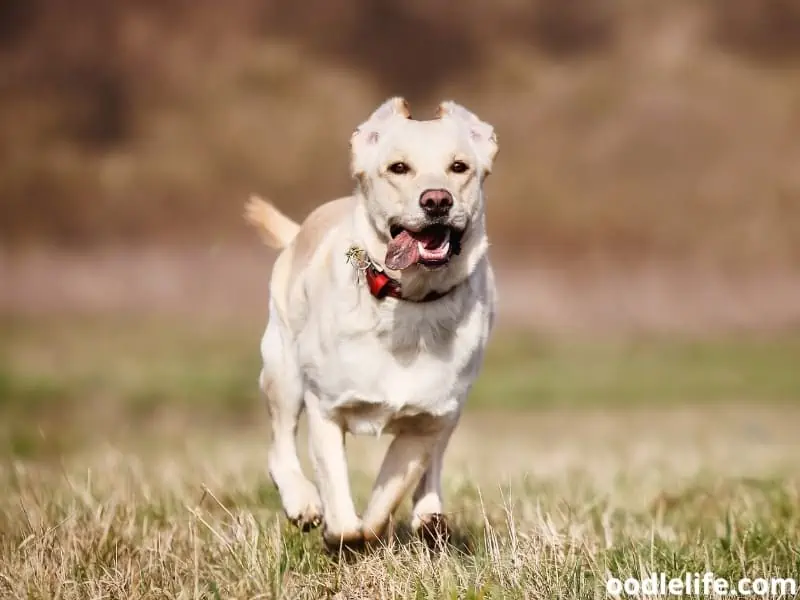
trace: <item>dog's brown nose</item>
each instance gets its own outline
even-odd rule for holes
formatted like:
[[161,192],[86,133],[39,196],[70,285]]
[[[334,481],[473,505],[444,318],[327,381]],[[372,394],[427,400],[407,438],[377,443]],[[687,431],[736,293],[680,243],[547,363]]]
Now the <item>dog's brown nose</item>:
[[449,211],[453,204],[453,198],[449,191],[442,189],[429,189],[422,193],[419,201],[420,205],[427,215],[436,217],[446,215]]

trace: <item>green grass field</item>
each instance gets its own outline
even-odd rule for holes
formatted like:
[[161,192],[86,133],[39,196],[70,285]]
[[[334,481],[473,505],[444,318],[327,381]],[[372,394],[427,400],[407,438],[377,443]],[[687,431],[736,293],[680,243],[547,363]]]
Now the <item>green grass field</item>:
[[[462,423],[448,451],[445,478],[447,510],[454,530],[453,545],[443,552],[431,553],[407,530],[409,506],[403,506],[388,544],[353,557],[326,554],[317,532],[303,535],[286,524],[265,468],[267,419],[256,385],[259,330],[224,329],[150,319],[4,319],[0,327],[0,597],[49,598],[407,598],[604,598],[606,580],[664,572],[668,577],[710,571],[726,579],[800,576],[800,337],[702,340],[563,341],[501,331],[496,337]],[[358,506],[363,506],[387,440],[355,438],[348,445]]]

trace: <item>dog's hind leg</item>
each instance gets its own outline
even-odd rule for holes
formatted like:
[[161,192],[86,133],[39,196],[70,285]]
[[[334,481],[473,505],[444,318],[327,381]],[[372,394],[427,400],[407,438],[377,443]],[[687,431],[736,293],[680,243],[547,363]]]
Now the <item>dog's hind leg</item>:
[[266,395],[270,415],[272,436],[268,459],[269,473],[279,492],[284,510],[289,520],[304,530],[318,526],[323,519],[319,495],[316,488],[304,475],[298,457],[296,442],[297,426],[303,407],[303,391],[302,378],[293,354],[282,333],[279,317],[271,305],[269,322],[261,342],[263,366],[260,376],[260,387]]
[[382,537],[391,518],[406,492],[417,483],[427,468],[438,439],[437,434],[402,434],[395,437],[388,449],[373,489],[372,495],[363,518],[364,537],[369,541]]
[[456,424],[455,421],[442,431],[434,447],[427,469],[421,478],[413,494],[412,528],[425,540],[428,545],[436,547],[447,541],[449,537],[449,531],[446,518],[443,512],[443,506],[441,480],[444,453]]

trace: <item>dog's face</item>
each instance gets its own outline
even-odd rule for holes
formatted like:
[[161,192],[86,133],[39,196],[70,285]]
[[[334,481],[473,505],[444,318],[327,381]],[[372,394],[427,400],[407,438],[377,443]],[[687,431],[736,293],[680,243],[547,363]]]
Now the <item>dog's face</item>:
[[356,130],[351,141],[352,171],[366,200],[368,214],[377,234],[387,243],[386,266],[399,271],[417,264],[430,269],[445,267],[454,255],[459,253],[462,239],[472,225],[482,222],[484,197],[482,189],[485,178],[490,173],[497,150],[496,139],[492,128],[466,109],[452,102],[441,103],[435,120],[425,121],[412,120],[406,102],[399,98],[393,98],[379,107],[371,117]]

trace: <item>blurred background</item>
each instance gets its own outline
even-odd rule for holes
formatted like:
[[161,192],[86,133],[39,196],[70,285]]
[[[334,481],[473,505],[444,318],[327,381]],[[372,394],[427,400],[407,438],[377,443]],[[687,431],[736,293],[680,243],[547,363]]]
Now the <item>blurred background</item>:
[[[443,2],[363,0],[339,1],[213,0],[4,0],[0,5],[0,307],[2,318],[0,407],[7,446],[15,454],[65,446],[67,417],[82,423],[73,436],[113,435],[140,422],[169,427],[165,414],[196,415],[200,406],[245,422],[260,405],[255,387],[258,337],[265,321],[271,254],[241,221],[242,204],[250,192],[262,193],[298,220],[317,204],[349,192],[348,139],[353,129],[387,96],[404,95],[418,119],[432,114],[439,100],[454,98],[494,125],[501,145],[495,171],[488,183],[490,233],[501,292],[501,326],[474,406],[564,406],[626,402],[647,406],[664,402],[797,400],[800,396],[800,268],[800,3],[795,0],[516,0]],[[113,429],[82,427],[113,422]]]

